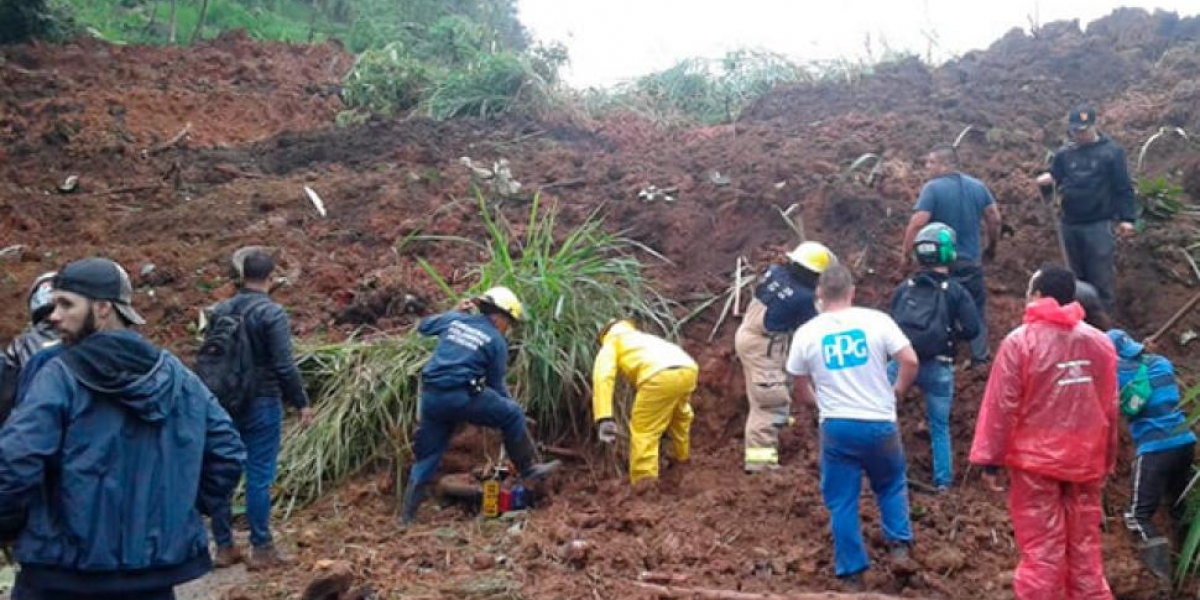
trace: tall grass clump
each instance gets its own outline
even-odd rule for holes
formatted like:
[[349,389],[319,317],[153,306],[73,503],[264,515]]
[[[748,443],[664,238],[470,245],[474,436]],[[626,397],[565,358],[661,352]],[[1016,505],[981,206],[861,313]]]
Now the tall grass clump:
[[[488,232],[488,240],[482,246],[489,259],[474,271],[478,282],[469,292],[474,295],[499,284],[511,288],[525,305],[528,319],[520,325],[512,343],[514,359],[508,368],[514,397],[538,423],[539,434],[551,439],[584,433],[590,420],[590,381],[592,362],[598,349],[597,332],[609,319],[623,315],[634,318],[648,328],[676,336],[679,323],[670,309],[675,305],[646,283],[639,255],[666,260],[636,241],[606,232],[596,213],[568,232],[556,237],[557,213],[556,207],[543,208],[535,198],[522,234],[499,215],[481,205],[482,217]],[[449,296],[454,293],[444,279],[429,263],[422,264]]]
[[[480,201],[481,217],[488,235],[484,241],[455,238],[416,238],[425,242],[477,244],[488,258],[469,273],[475,283],[465,294],[472,297],[495,285],[509,286],[524,303],[528,318],[510,333],[509,389],[515,400],[524,406],[544,440],[584,434],[590,422],[590,372],[598,347],[597,330],[611,317],[632,316],[649,328],[675,336],[679,324],[671,311],[673,304],[653,290],[645,281],[640,256],[666,260],[634,241],[605,231],[595,213],[574,228],[558,232],[557,209],[542,206],[535,197],[526,222],[515,227]],[[410,455],[410,437],[416,418],[419,374],[434,343],[413,332],[396,339],[329,345],[304,349],[300,365],[314,401],[314,422],[310,428],[293,430],[285,439],[280,457],[279,491],[286,506],[302,505],[317,498],[324,490],[373,463],[389,461],[398,469]],[[449,306],[460,296],[431,264],[420,263],[446,294]]]
[[278,490],[288,505],[305,504],[319,497],[327,485],[339,483],[375,460],[399,460],[408,453],[409,436],[417,416],[417,391],[419,371],[428,358],[432,344],[414,333],[394,339],[349,343],[302,348],[299,365],[314,403],[314,420],[310,428],[292,431],[284,440],[279,459]]

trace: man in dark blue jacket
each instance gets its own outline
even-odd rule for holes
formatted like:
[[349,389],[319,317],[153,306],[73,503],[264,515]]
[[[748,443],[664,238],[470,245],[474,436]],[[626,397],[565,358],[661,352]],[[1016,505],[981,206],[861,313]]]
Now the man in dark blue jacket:
[[21,565],[12,599],[173,599],[173,586],[204,575],[212,567],[202,515],[229,498],[239,477],[246,452],[227,414],[199,379],[169,352],[155,347],[128,327],[145,322],[130,304],[132,290],[127,274],[114,261],[91,257],[66,266],[55,279],[51,319],[67,348],[39,369],[0,435],[0,532],[16,539],[15,556]]
[[1069,132],[1072,142],[1056,152],[1049,172],[1037,177],[1045,195],[1056,183],[1062,198],[1062,236],[1072,271],[1081,279],[1095,286],[1103,303],[1111,310],[1114,296],[1112,287],[1115,251],[1113,221],[1117,221],[1117,233],[1122,237],[1132,236],[1137,215],[1133,187],[1127,168],[1125,150],[1096,129],[1097,117],[1094,109],[1084,103],[1069,113]]
[[1127,419],[1137,455],[1133,469],[1133,490],[1130,509],[1125,513],[1125,524],[1138,538],[1140,556],[1147,568],[1164,582],[1171,579],[1170,557],[1171,553],[1168,539],[1160,534],[1152,520],[1162,504],[1167,503],[1174,527],[1185,532],[1187,525],[1183,520],[1187,505],[1180,498],[1188,483],[1195,454],[1196,437],[1187,424],[1184,414],[1179,408],[1180,393],[1172,364],[1163,356],[1145,352],[1144,345],[1135,341],[1124,330],[1114,329],[1107,332],[1118,355],[1118,381],[1121,388],[1121,410]]
[[[405,494],[401,517],[402,524],[411,524],[415,519],[417,510],[428,494],[428,489],[456,427],[463,422],[500,429],[504,437],[504,448],[521,476],[527,480],[541,479],[557,468],[558,462],[536,463],[536,450],[526,426],[523,408],[511,399],[506,384],[508,346],[505,336],[515,322],[523,318],[524,307],[512,291],[504,287],[493,287],[479,297],[463,301],[454,310],[422,320],[418,327],[419,334],[438,337],[438,343],[431,358],[422,370],[418,425],[414,438],[414,460]],[[477,307],[479,314],[468,312]]]
[[824,245],[813,241],[804,241],[787,254],[785,263],[771,265],[758,284],[735,335],[735,351],[743,366],[748,404],[744,438],[744,470],[747,474],[779,469],[779,438],[781,430],[790,422],[792,393],[791,378],[784,369],[791,337],[798,328],[818,314],[814,304],[816,283],[821,273],[829,266],[836,263],[836,256]]
[[[247,247],[236,252],[232,262],[236,273],[243,281],[236,296],[218,305],[213,313],[231,312],[242,315],[254,360],[257,389],[254,400],[239,413],[231,416],[247,448],[246,475],[246,515],[249,523],[251,551],[245,562],[248,569],[257,570],[292,561],[275,546],[270,529],[271,487],[275,479],[282,434],[283,400],[299,410],[301,427],[310,425],[312,417],[307,395],[293,355],[289,317],[283,308],[269,298],[270,276],[276,265],[267,248]],[[213,536],[217,545],[216,566],[221,569],[244,559],[233,541],[231,505],[225,504],[216,509],[212,519]]]

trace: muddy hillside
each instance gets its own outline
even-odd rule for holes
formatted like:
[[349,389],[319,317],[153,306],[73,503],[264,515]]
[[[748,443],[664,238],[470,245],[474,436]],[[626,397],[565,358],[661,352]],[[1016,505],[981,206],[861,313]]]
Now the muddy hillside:
[[[1105,132],[1122,143],[1136,164],[1142,142],[1165,125],[1200,133],[1200,19],[1123,9],[1082,29],[1077,22],[1050,23],[1031,34],[1015,30],[987,48],[934,69],[914,60],[880,66],[876,73],[782,90],[762,99],[733,125],[665,131],[633,116],[437,122],[410,118],[337,128],[339,81],[354,59],[336,45],[295,46],[254,42],[235,34],[189,48],[113,46],[94,41],[0,48],[0,299],[0,335],[13,336],[23,325],[26,287],[36,275],[83,256],[104,253],[129,268],[151,339],[187,354],[198,309],[231,293],[225,260],[236,247],[257,242],[281,247],[287,284],[278,291],[301,337],[339,340],[361,329],[401,332],[445,300],[415,259],[424,258],[442,273],[464,272],[480,258],[467,245],[400,244],[412,232],[472,237],[484,234],[463,156],[487,163],[506,157],[526,190],[558,203],[566,227],[601,207],[609,228],[622,231],[671,260],[650,269],[655,285],[675,299],[717,293],[729,286],[738,256],[761,268],[797,239],[777,210],[797,205],[809,237],[826,243],[857,271],[861,302],[881,307],[904,274],[897,248],[921,183],[923,151],[962,136],[964,170],[989,184],[1011,229],[988,268],[992,346],[1019,321],[1026,278],[1041,263],[1059,258],[1052,222],[1032,179],[1065,135],[1064,115],[1079,100],[1097,105]],[[517,522],[481,522],[457,507],[431,512],[416,529],[399,532],[388,475],[368,473],[284,523],[284,537],[302,559],[294,570],[269,573],[234,591],[252,599],[298,595],[317,570],[337,570],[362,589],[409,598],[652,598],[638,575],[652,571],[688,587],[787,593],[836,589],[827,516],[819,498],[813,409],[797,406],[798,425],[785,433],[782,471],[751,479],[740,472],[745,396],[732,342],[736,320],[727,320],[709,343],[720,305],[690,325],[684,344],[701,364],[693,464],[666,474],[663,487],[653,496],[630,496],[603,453],[588,443],[543,508]],[[901,580],[874,568],[867,581],[878,592],[918,598],[1008,598],[1015,553],[1003,498],[986,492],[970,474],[950,496],[912,496],[921,573]],[[1196,242],[1194,225],[1182,217],[1150,225],[1118,250],[1117,320],[1140,335],[1151,333],[1197,289],[1198,278],[1181,249]],[[1107,493],[1106,563],[1110,579],[1120,598],[1159,598],[1118,518],[1128,499],[1126,461]],[[1184,187],[1184,199],[1200,200],[1200,153],[1180,139],[1165,137],[1147,152],[1140,176],[1166,175]],[[959,471],[963,469],[985,374],[960,374],[953,426]],[[901,407],[911,477],[928,482],[931,463],[922,402],[915,398]],[[1187,374],[1199,366],[1177,334],[1200,327],[1200,313],[1184,320],[1163,348]],[[642,201],[640,189],[678,187],[675,203]],[[863,515],[875,558],[884,554],[873,507]],[[878,164],[850,173],[848,165],[867,152],[881,156]],[[321,194],[329,213],[323,218],[305,196],[305,185]],[[469,464],[475,437],[459,443],[460,463]],[[528,204],[509,200],[504,207],[519,222]],[[69,176],[79,177],[74,194],[56,191]]]

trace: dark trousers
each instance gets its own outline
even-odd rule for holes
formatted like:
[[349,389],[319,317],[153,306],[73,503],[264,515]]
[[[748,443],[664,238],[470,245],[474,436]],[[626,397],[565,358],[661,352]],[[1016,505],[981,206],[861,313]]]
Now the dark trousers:
[[503,434],[505,448],[518,469],[527,469],[532,461],[532,446],[526,426],[523,409],[517,403],[489,388],[473,395],[464,388],[460,390],[446,390],[424,389],[419,404],[419,420],[414,437],[414,464],[410,472],[409,486],[414,488],[432,481],[457,425],[463,422],[499,429]]
[[1095,287],[1102,302],[1107,309],[1112,310],[1114,298],[1112,286],[1114,275],[1115,241],[1111,222],[1106,220],[1083,224],[1061,223],[1064,243],[1071,269],[1078,278],[1091,284]]
[[1195,443],[1140,455],[1134,463],[1132,479],[1133,491],[1130,508],[1124,515],[1127,528],[1144,541],[1161,536],[1153,521],[1153,517],[1163,503],[1168,504],[1173,527],[1181,527],[1186,506],[1186,502],[1177,502],[1189,481],[1195,452]]
[[970,340],[971,357],[974,362],[986,362],[990,356],[988,344],[988,332],[986,316],[986,303],[987,295],[983,269],[981,265],[969,262],[955,264],[951,271],[951,276],[970,294],[978,312],[980,320],[980,328],[978,334]]
[[[247,450],[245,466],[246,486],[245,490],[246,514],[250,529],[250,544],[255,547],[264,548],[274,545],[270,530],[271,488],[276,478],[278,454],[280,450],[283,410],[280,398],[261,397],[256,399],[234,421]],[[214,540],[218,546],[227,547],[235,544],[232,529],[232,514],[231,505],[227,503],[214,509],[211,521]]]
[[10,600],[176,600],[173,588],[132,592],[93,594],[74,592],[51,591],[41,590],[33,587],[18,573],[15,584],[10,595]]

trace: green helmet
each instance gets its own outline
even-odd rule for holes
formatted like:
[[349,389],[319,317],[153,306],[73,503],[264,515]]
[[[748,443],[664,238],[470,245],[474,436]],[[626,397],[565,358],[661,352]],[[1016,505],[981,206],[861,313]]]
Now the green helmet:
[[919,263],[928,266],[952,264],[956,258],[956,233],[950,226],[935,222],[924,226],[917,234],[914,241],[913,250]]

